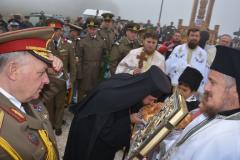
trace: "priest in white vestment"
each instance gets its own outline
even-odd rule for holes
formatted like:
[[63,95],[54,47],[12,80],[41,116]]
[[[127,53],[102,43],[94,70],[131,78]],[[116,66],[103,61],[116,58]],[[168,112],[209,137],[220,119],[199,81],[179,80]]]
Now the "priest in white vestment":
[[157,40],[157,34],[156,36],[155,32],[146,32],[144,38],[143,43],[143,47],[131,50],[126,57],[124,57],[120,63],[118,65],[115,73],[118,74],[118,73],[122,73],[137,74],[145,72],[153,65],[157,66],[158,67],[164,72],[165,72],[165,59],[163,55],[157,51],[156,52]]
[[235,49],[222,46],[217,46],[217,54],[210,68],[210,71],[208,77],[208,81],[204,89],[205,92],[201,107],[202,114],[195,119],[184,129],[182,134],[173,146],[169,150],[162,159],[163,160],[167,159],[174,160],[240,160],[240,106],[239,102],[240,88],[240,51]]
[[173,86],[177,86],[178,84],[178,79],[187,66],[190,66],[198,70],[202,74],[204,78],[200,86],[198,91],[203,94],[203,89],[205,82],[206,84],[208,70],[207,65],[207,61],[208,57],[206,51],[201,48],[198,44],[199,44],[200,36],[200,32],[197,28],[193,28],[188,30],[188,42],[179,46],[175,47],[169,58],[166,61],[166,74],[168,74],[171,79],[171,82]]

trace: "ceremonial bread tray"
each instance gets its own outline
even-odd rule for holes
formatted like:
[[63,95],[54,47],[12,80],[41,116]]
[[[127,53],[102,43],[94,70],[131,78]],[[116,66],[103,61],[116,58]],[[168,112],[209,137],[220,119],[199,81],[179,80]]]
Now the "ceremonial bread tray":
[[155,115],[149,119],[146,123],[143,128],[139,129],[134,135],[131,142],[129,151],[127,156],[127,160],[140,160],[144,157],[158,144],[175,128],[188,113],[188,110],[184,99],[179,93],[176,89],[172,96],[165,100],[164,104],[160,111]]

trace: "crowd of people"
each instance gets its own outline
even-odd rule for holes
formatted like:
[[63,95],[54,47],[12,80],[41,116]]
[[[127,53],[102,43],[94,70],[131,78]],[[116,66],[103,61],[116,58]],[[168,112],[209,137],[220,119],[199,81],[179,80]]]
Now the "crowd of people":
[[62,134],[62,126],[65,122],[63,118],[66,107],[74,114],[70,129],[63,159],[68,160],[80,159],[85,160],[113,160],[116,152],[125,148],[125,152],[130,147],[131,125],[143,123],[141,109],[145,105],[154,105],[156,101],[164,103],[164,100],[172,94],[174,89],[178,89],[186,101],[189,112],[189,116],[186,124],[172,131],[159,146],[161,151],[155,149],[155,154],[149,154],[145,159],[153,160],[158,159],[190,159],[194,160],[213,159],[226,159],[235,160],[240,159],[239,149],[240,115],[240,104],[239,100],[240,88],[240,74],[239,69],[240,51],[231,47],[232,37],[227,33],[219,37],[218,45],[208,45],[209,32],[196,27],[190,28],[187,33],[187,41],[183,43],[181,33],[174,29],[170,38],[162,40],[160,24],[153,26],[149,20],[146,24],[139,24],[132,21],[118,19],[114,20],[114,13],[103,13],[101,19],[96,17],[80,18],[73,22],[68,16],[63,20],[41,16],[38,23],[34,26],[29,20],[29,16],[22,17],[14,14],[6,23],[0,14],[0,153],[0,159],[30,159],[40,159],[53,160],[60,159],[55,138]]

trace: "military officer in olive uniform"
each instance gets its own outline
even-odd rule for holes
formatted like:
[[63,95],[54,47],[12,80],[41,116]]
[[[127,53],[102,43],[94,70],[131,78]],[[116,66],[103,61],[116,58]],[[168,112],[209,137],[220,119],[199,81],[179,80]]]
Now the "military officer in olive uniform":
[[74,54],[73,49],[70,43],[65,39],[63,39],[62,34],[63,34],[62,27],[63,23],[59,20],[55,19],[48,19],[47,22],[49,26],[54,28],[54,35],[50,41],[48,41],[47,48],[49,50],[53,53],[52,54],[60,58],[63,62],[63,70],[62,74],[57,74],[54,72],[49,71],[50,84],[45,87],[43,93],[43,101],[44,101],[49,112],[51,122],[55,130],[56,135],[61,135],[62,131],[61,127],[63,122],[64,108],[65,110],[66,101],[67,89],[70,89],[73,85],[76,78],[76,68]]
[[98,32],[99,36],[103,38],[105,40],[107,48],[108,53],[110,53],[112,46],[113,45],[115,41],[117,36],[113,29],[113,22],[112,18],[115,16],[111,13],[103,13],[101,16],[103,17],[103,21],[101,26],[101,30]]
[[7,32],[0,35],[0,58],[1,62],[0,67],[0,160],[57,160],[59,159],[57,147],[53,130],[48,118],[48,112],[40,101],[37,100],[44,85],[50,83],[46,72],[49,65],[52,66],[54,71],[58,71],[62,68],[63,64],[60,59],[50,54],[45,48],[47,39],[50,38],[53,33],[53,29],[48,27],[36,27],[17,31],[19,32]]
[[110,66],[111,74],[114,74],[117,66],[120,61],[128,54],[130,50],[141,47],[140,46],[140,44],[138,40],[137,39],[137,34],[139,30],[140,26],[136,23],[130,22],[125,27],[126,32],[124,36],[118,41],[114,44],[110,53],[110,60],[111,64]]
[[79,57],[80,68],[77,69],[82,69],[82,80],[80,88],[78,95],[78,101],[79,101],[92,89],[97,85],[99,79],[103,56],[106,54],[106,46],[105,42],[97,33],[97,31],[99,27],[99,21],[93,17],[89,17],[86,21],[87,29],[87,33],[86,37],[81,40],[80,45],[80,49],[78,57]]
[[[81,38],[80,39],[80,34],[82,30],[82,28],[74,24],[70,23],[68,24],[70,28],[70,32],[68,40],[69,43],[71,43],[71,45],[74,51],[74,54],[76,66],[76,80],[74,84],[74,89],[73,93],[75,98],[76,96],[79,89],[80,91],[80,84],[82,77],[82,71],[79,61],[79,57],[76,55],[79,55]],[[75,99],[74,101],[76,102]]]

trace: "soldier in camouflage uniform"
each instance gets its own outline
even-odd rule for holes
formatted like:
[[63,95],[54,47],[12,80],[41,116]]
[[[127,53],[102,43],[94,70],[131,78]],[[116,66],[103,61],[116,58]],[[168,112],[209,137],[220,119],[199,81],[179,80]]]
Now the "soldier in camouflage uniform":
[[139,30],[140,26],[138,24],[131,22],[125,26],[126,33],[125,36],[124,36],[118,41],[114,44],[111,51],[110,56],[111,65],[110,66],[111,74],[114,74],[117,66],[120,61],[128,54],[130,50],[141,47],[140,46],[140,44],[138,40],[137,39],[137,34]]

